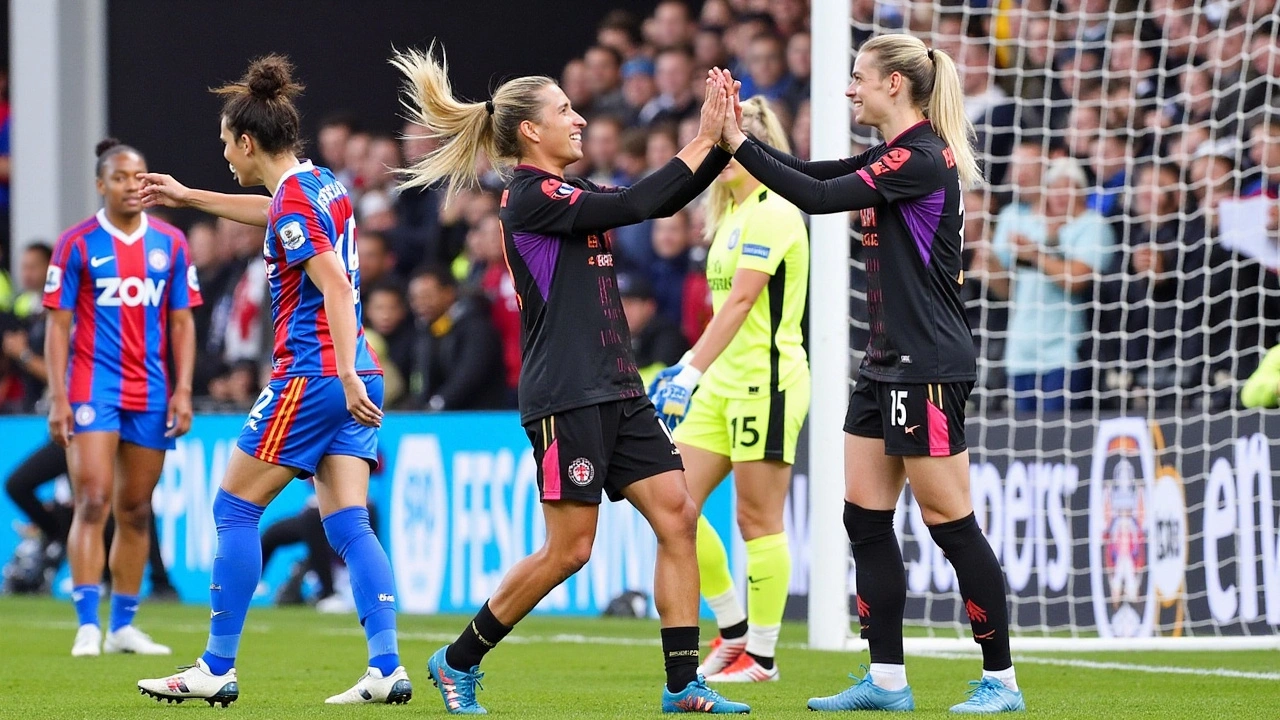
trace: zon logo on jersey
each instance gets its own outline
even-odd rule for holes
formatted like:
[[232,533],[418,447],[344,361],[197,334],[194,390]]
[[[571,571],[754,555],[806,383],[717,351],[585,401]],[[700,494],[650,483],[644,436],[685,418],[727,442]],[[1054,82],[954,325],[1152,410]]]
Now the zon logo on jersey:
[[108,277],[97,279],[95,283],[99,293],[95,304],[105,307],[137,307],[141,306],[158,307],[162,304],[166,281],[149,278],[130,277],[126,278]]

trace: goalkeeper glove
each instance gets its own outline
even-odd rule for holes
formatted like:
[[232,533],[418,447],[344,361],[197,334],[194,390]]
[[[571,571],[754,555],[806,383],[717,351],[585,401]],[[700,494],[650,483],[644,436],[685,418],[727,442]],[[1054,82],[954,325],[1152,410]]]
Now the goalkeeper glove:
[[670,429],[675,429],[686,416],[691,405],[691,397],[703,373],[692,366],[685,366],[657,390],[653,399],[659,419]]

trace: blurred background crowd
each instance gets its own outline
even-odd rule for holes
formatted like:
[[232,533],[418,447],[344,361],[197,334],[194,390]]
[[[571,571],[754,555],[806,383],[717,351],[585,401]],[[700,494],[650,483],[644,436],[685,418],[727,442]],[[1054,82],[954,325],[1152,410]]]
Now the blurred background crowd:
[[[1280,193],[1280,49],[1275,0],[1216,1],[1168,0],[1031,0],[991,4],[852,0],[854,47],[882,30],[912,32],[957,59],[988,183],[966,194],[966,295],[981,355],[982,380],[974,401],[992,408],[1051,411],[1071,406],[1226,407],[1275,337],[1280,320],[1276,203]],[[518,306],[503,259],[497,210],[503,180],[485,167],[482,185],[447,205],[437,189],[398,191],[396,171],[433,150],[423,128],[407,123],[396,136],[367,131],[358,113],[333,107],[307,153],[336,172],[351,193],[357,215],[365,326],[387,373],[387,407],[428,411],[513,408],[520,362]],[[810,157],[810,38],[807,0],[663,0],[649,17],[615,9],[598,26],[595,42],[562,68],[558,81],[587,121],[584,158],[569,171],[605,185],[628,185],[665,163],[695,135],[706,68],[728,66],[743,83],[742,97],[766,96],[788,130],[797,156]],[[243,410],[257,397],[271,350],[261,229],[206,218],[186,227],[206,304],[196,312],[199,352],[195,388],[200,410]],[[711,315],[701,210],[697,203],[672,217],[616,230],[612,248],[639,365],[648,372],[675,361],[698,337]],[[43,389],[41,290],[50,246],[38,243],[23,252],[20,271],[0,289],[0,407],[9,412],[38,412]],[[1258,242],[1223,242],[1224,226],[1240,226],[1240,199],[1266,198]],[[857,243],[853,243],[851,318],[862,318]],[[868,128],[852,127],[850,154],[879,141]],[[833,303],[815,287],[812,303]]]

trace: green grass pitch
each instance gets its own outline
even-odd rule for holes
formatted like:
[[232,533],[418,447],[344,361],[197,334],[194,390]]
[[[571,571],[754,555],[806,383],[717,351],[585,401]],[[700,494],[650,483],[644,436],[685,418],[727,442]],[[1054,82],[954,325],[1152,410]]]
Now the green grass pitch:
[[[349,718],[444,717],[444,708],[424,669],[427,656],[455,635],[465,618],[402,616],[400,650],[416,691],[407,706],[327,707],[323,698],[347,689],[364,670],[364,639],[353,615],[321,615],[309,609],[255,609],[250,613],[239,660],[241,700],[225,710],[194,701],[176,705],[161,704],[136,692],[136,679],[169,674],[177,665],[191,663],[204,646],[208,609],[194,606],[144,605],[137,625],[175,649],[172,657],[103,656],[98,658],[70,658],[75,621],[70,605],[46,599],[0,598],[0,718],[92,720],[194,718]],[[1015,654],[1019,680],[1028,700],[1028,718],[1158,718],[1162,720],[1226,718],[1280,718],[1280,651],[1221,652],[1031,653]],[[494,716],[512,718],[613,718],[658,717],[662,665],[655,622],[593,619],[553,619],[532,617],[485,660],[486,679],[479,697]],[[801,650],[806,628],[790,624],[783,629],[779,683],[721,687],[728,697],[752,704],[754,717],[815,719],[804,707],[808,696],[834,693],[848,685],[846,674],[866,659],[862,655]],[[908,671],[920,718],[950,717],[947,707],[963,698],[967,680],[975,679],[981,667],[976,655],[964,659],[909,656]]]

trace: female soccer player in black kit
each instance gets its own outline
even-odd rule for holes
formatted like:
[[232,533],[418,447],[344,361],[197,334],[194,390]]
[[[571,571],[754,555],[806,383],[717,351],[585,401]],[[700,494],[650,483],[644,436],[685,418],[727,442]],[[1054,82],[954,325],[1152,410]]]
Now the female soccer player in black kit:
[[522,76],[502,84],[487,103],[463,103],[453,97],[444,60],[413,50],[392,59],[407,78],[406,102],[412,117],[438,138],[441,146],[411,167],[406,187],[425,186],[444,179],[451,194],[475,181],[476,158],[481,152],[511,173],[500,203],[505,256],[516,286],[523,327],[523,365],[519,388],[520,417],[534,449],[546,528],[546,545],[511,568],[496,591],[455,642],[432,655],[427,666],[451,714],[484,714],[475,698],[481,658],[551,591],[590,559],[602,490],[614,501],[627,498],[649,522],[658,539],[654,592],[667,673],[661,707],[666,712],[746,713],[750,707],[724,699],[697,676],[699,587],[695,543],[697,510],[687,490],[679,453],[647,397],[632,356],[628,328],[617,289],[608,229],[672,214],[697,196],[728,163],[729,153],[717,148],[731,91],[719,73],[709,79],[699,135],[666,165],[627,190],[605,190],[581,179],[564,180],[565,168],[582,157],[582,133],[586,123],[551,78]]
[[837,696],[809,700],[811,710],[912,710],[915,704],[903,663],[902,624],[906,591],[905,568],[893,528],[894,510],[907,476],[931,535],[955,568],[965,609],[983,653],[984,672],[967,701],[951,708],[954,713],[991,713],[1025,709],[1010,659],[1007,604],[1003,573],[976,520],[971,503],[964,406],[976,377],[975,351],[960,296],[962,265],[963,191],[981,180],[972,148],[959,77],[952,59],[908,35],[885,35],[866,42],[859,51],[848,91],[857,123],[877,127],[887,141],[844,161],[804,162],[747,138],[727,112],[724,138],[746,171],[809,214],[859,210],[867,275],[870,340],[849,405],[845,426],[846,498],[844,520],[855,560],[861,634],[870,647],[871,663],[867,676]]

